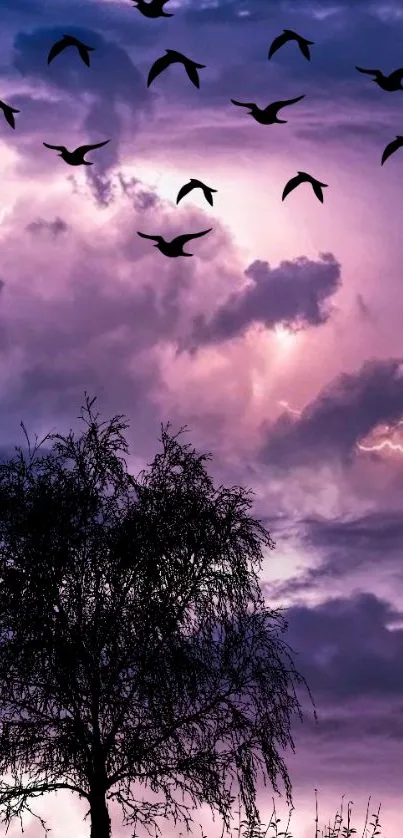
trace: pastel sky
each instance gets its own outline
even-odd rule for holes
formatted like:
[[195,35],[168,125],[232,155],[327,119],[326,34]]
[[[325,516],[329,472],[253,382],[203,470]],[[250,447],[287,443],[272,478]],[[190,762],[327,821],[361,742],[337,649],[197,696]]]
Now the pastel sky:
[[[1,378],[0,444],[3,456],[25,441],[20,425],[22,419],[32,440],[52,430],[84,432],[78,418],[85,390],[98,397],[97,408],[105,420],[120,412],[128,418],[129,468],[134,474],[158,452],[161,421],[188,427],[187,441],[214,456],[208,469],[217,482],[240,483],[255,490],[254,512],[268,528],[277,546],[265,558],[260,580],[268,607],[285,607],[289,628],[283,638],[295,650],[294,665],[306,678],[317,706],[318,725],[305,689],[298,691],[305,723],[293,716],[292,733],[296,750],[283,753],[293,786],[294,807],[289,828],[295,838],[313,838],[316,787],[321,830],[352,799],[352,823],[361,836],[369,794],[370,814],[380,809],[381,836],[400,838],[403,825],[403,423],[403,358],[402,223],[403,149],[381,166],[382,150],[403,128],[403,93],[383,91],[354,66],[377,67],[387,74],[402,65],[403,15],[401,3],[331,0],[310,3],[254,0],[170,0],[173,17],[148,20],[127,0],[1,0],[0,99],[20,110],[14,132],[0,114],[0,324]],[[85,805],[67,792],[32,802],[34,811],[45,816],[55,838],[90,835]],[[173,66],[146,88],[151,64],[170,47],[205,65],[196,90],[180,66]],[[188,246],[193,259],[168,259],[136,231],[172,237],[213,227],[212,232]],[[281,113],[287,124],[262,126],[229,99],[267,104],[305,94],[305,99]],[[75,147],[108,139],[111,143],[87,156],[95,165],[72,168],[42,143]],[[89,69],[68,49],[47,66],[48,50],[67,31],[94,47]],[[313,41],[309,63],[292,43],[267,60],[270,43],[286,27]],[[281,201],[283,187],[301,169],[327,184],[322,205],[306,184]],[[261,818],[267,825],[274,795],[283,830],[289,817],[285,800],[258,781]],[[193,176],[216,189],[213,208],[195,191],[176,205],[177,192]],[[221,834],[207,807],[193,816],[209,837]],[[127,838],[133,829],[121,825],[121,806],[111,803],[113,835]],[[44,835],[39,822],[27,813],[23,823],[28,838]],[[165,834],[177,838],[182,826],[160,823]],[[8,829],[12,838],[21,829],[17,818]]]

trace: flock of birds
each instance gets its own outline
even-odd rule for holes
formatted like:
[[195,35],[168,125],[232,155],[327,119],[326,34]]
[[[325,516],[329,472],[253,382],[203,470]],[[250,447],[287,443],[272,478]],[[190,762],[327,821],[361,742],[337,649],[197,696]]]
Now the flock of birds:
[[[199,71],[207,66],[196,62],[176,50],[166,49],[166,54],[155,61],[148,74],[147,87],[172,64],[181,63],[194,87],[200,88]],[[284,124],[288,120],[278,119],[278,113],[282,108],[295,104],[303,99],[305,94],[292,99],[273,102],[261,109],[254,102],[241,102],[231,98],[233,105],[250,109],[249,113],[259,124],[268,125],[277,123]],[[166,256],[173,257],[194,255],[183,251],[184,245],[189,241],[203,236],[210,232],[212,228],[198,233],[180,235],[168,242],[161,236],[153,236],[138,231],[138,236],[156,241],[155,246]],[[84,64],[90,68],[90,54],[95,48],[84,43],[72,35],[64,34],[62,38],[53,45],[48,54],[48,64],[68,47],[75,47]],[[59,152],[59,156],[69,165],[94,165],[83,158],[88,152],[105,146],[111,140],[105,140],[95,144],[83,145],[70,152],[65,146],[58,146],[43,142],[45,147]],[[289,42],[296,42],[303,56],[310,62],[310,48],[314,43],[290,29],[284,29],[282,34],[274,39],[269,50],[268,59]],[[374,76],[373,81],[382,89],[389,92],[403,89],[403,67],[385,76],[379,69],[366,69],[356,66],[358,72]],[[282,200],[292,191],[304,182],[309,183],[318,200],[323,203],[323,189],[329,185],[322,183],[306,172],[298,171],[297,175],[288,181],[283,191]],[[172,17],[173,13],[165,12],[164,7],[169,0],[131,0],[142,15],[149,18]],[[213,207],[213,193],[217,191],[196,178],[190,178],[189,182],[180,188],[177,196],[176,204],[194,189],[201,189],[208,203]],[[382,154],[381,165],[403,145],[403,135],[396,135],[395,139],[387,145]],[[0,100],[0,107],[8,124],[15,130],[15,121],[14,114],[21,112]]]

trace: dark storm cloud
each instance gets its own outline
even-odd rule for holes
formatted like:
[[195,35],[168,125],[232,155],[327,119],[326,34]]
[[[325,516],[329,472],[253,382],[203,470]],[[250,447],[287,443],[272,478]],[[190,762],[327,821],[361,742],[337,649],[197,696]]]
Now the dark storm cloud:
[[66,232],[68,229],[68,224],[59,217],[55,217],[54,221],[47,221],[41,218],[38,219],[28,224],[25,229],[34,234],[41,233],[48,230],[55,238],[62,233]]
[[[376,66],[388,72],[401,65],[401,40],[403,32],[403,20],[377,17],[367,2],[340,3],[336,14],[327,16],[314,13],[324,10],[322,4],[310,7],[305,4],[263,4],[258,1],[246,3],[239,0],[202,8],[195,4],[181,13],[190,30],[209,32],[204,60],[215,69],[215,77],[213,81],[206,76],[200,100],[200,108],[207,103],[221,105],[230,98],[253,100],[262,105],[268,103],[267,95],[268,85],[279,91],[274,98],[283,99],[305,93],[308,98],[304,101],[302,113],[306,112],[315,101],[323,106],[318,113],[318,122],[327,124],[330,117],[330,106],[341,99],[346,103],[372,105],[379,111],[384,112],[388,123],[400,106],[400,93],[393,95],[379,89],[370,79],[357,73],[355,65],[366,67]],[[285,27],[295,29],[313,42],[311,62],[305,61],[295,45],[287,45],[268,61],[268,49],[271,42]],[[341,127],[335,114],[333,136],[341,134],[347,118],[340,116]],[[301,129],[301,136],[311,137],[310,128],[303,134]],[[357,110],[357,124],[361,116]],[[248,10],[248,15],[239,14]]]
[[133,208],[138,211],[144,211],[152,207],[157,207],[160,203],[158,196],[153,192],[145,189],[141,181],[134,177],[125,179],[122,174],[118,172],[118,178],[123,193],[132,200]]
[[[112,140],[97,157],[98,169],[102,166],[104,170],[116,161],[118,141],[124,125],[120,109],[122,105],[128,106],[131,132],[136,132],[141,116],[151,111],[151,100],[147,93],[145,79],[122,47],[90,29],[68,25],[63,29],[96,49],[90,55],[91,67],[87,68],[78,57],[76,50],[66,50],[47,66],[47,56],[50,48],[62,35],[60,27],[49,27],[37,28],[31,32],[19,32],[15,39],[14,68],[28,80],[39,79],[47,84],[50,90],[56,88],[69,95],[82,107],[83,102],[88,107],[83,125],[86,135],[79,144],[107,139]],[[59,120],[59,131],[53,125],[50,137],[48,126],[46,141],[55,144],[70,145],[66,133],[66,120]],[[19,97],[15,96],[17,107]]]
[[360,551],[369,561],[372,553],[372,560],[377,560],[382,552],[390,553],[392,551],[401,552],[403,544],[403,511],[390,511],[375,511],[349,521],[328,520],[315,518],[304,518],[299,522],[305,532],[302,536],[307,544],[321,550],[330,550],[343,555],[348,551],[355,555]]
[[136,13],[130,2],[119,4],[112,2],[100,2],[93,0],[86,2],[79,0],[58,0],[58,4],[46,3],[42,0],[15,0],[12,5],[1,0],[0,9],[6,5],[7,14],[4,18],[4,31],[24,25],[29,24],[36,26],[39,18],[45,13],[48,26],[57,26],[59,32],[68,31],[72,20],[76,26],[94,29],[107,33],[109,37],[117,37],[120,42],[135,45],[153,43],[162,33],[164,26],[164,21],[154,20],[149,27],[149,22]]
[[161,202],[156,193],[146,189],[142,181],[134,177],[125,179],[120,171],[116,172],[117,183],[112,180],[108,175],[101,175],[92,168],[87,168],[85,173],[87,178],[88,185],[97,205],[103,207],[108,206],[114,202],[118,191],[117,184],[119,184],[122,193],[130,199],[134,210],[142,212],[147,210],[152,207],[161,207]]
[[[387,730],[390,734],[403,739],[403,723],[399,714],[393,721],[390,712],[391,701],[398,700],[403,688],[403,671],[400,664],[403,652],[403,629],[398,627],[403,619],[403,611],[397,611],[385,601],[370,593],[355,592],[350,598],[328,598],[315,608],[298,604],[285,609],[280,608],[281,616],[266,618],[266,624],[280,641],[279,655],[287,665],[289,654],[297,671],[305,678],[316,706],[318,723],[313,720],[313,710],[304,684],[298,687],[298,698],[303,709],[304,725],[308,734],[332,740],[359,740],[361,735],[376,736]],[[372,701],[372,713],[361,713],[359,701]],[[219,630],[214,630],[213,635],[219,646],[222,635]],[[343,713],[337,712],[343,704]],[[348,702],[351,708],[345,712]]]
[[[374,511],[358,517],[347,517],[334,518],[306,517],[295,523],[298,541],[306,550],[315,556],[315,566],[306,566],[303,572],[283,582],[268,583],[264,585],[267,595],[275,593],[276,598],[300,596],[308,592],[317,591],[320,586],[326,586],[327,591],[332,582],[339,583],[348,576],[368,574],[368,578],[379,569],[379,556],[382,555],[385,571],[387,567],[394,567],[396,560],[400,563],[403,540],[403,515],[401,510],[386,509]],[[276,523],[276,534],[280,527]],[[286,540],[282,534],[282,541]]]
[[[46,433],[53,426],[76,415],[76,406],[82,403],[84,389],[99,397],[106,391],[107,413],[125,412],[129,416],[136,415],[136,434],[140,448],[149,438],[151,429],[157,437],[159,418],[148,395],[158,377],[157,366],[151,361],[146,364],[140,359],[142,347],[150,346],[158,335],[165,331],[151,291],[111,298],[102,294],[96,284],[92,284],[84,269],[80,288],[71,300],[45,301],[33,296],[29,305],[31,316],[26,318],[26,327],[23,331],[6,323],[7,350],[17,345],[27,360],[23,370],[15,373],[11,386],[2,391],[2,414],[0,418],[0,438],[20,444],[19,425],[21,420],[35,430],[38,422],[46,422]],[[135,365],[132,359],[138,352]],[[169,313],[172,321],[172,304]],[[164,326],[169,331],[172,325]]]
[[328,386],[303,410],[300,417],[295,418],[284,412],[268,431],[261,455],[263,461],[283,467],[315,463],[319,460],[328,461],[335,459],[347,464],[351,463],[357,443],[381,423],[392,423],[400,418],[403,413],[403,359],[368,360],[357,373],[341,374]]
[[[46,222],[36,219],[20,226],[29,228],[29,248],[35,245],[44,259],[43,278],[51,290],[50,297],[45,298],[31,287],[26,277],[32,269],[32,261],[24,271],[15,255],[18,235],[12,236],[9,245],[14,261],[14,277],[10,279],[10,302],[16,316],[0,310],[0,350],[18,354],[25,361],[14,369],[10,385],[2,388],[2,410],[0,416],[0,437],[5,444],[16,437],[21,419],[30,416],[33,422],[44,418],[54,425],[56,417],[70,415],[71,407],[86,389],[97,396],[107,388],[108,404],[115,413],[117,407],[130,415],[135,414],[139,427],[140,446],[149,444],[152,427],[158,432],[160,418],[151,394],[159,379],[159,362],[151,351],[159,342],[175,339],[183,312],[183,292],[192,281],[193,267],[170,266],[163,262],[153,268],[153,260],[139,255],[135,217],[131,223],[129,207],[125,223],[116,230],[119,243],[111,242],[72,241],[74,229],[66,231],[65,264],[71,260],[69,269],[63,264],[62,276],[68,274],[68,293],[58,291],[58,262],[62,255],[54,235],[48,236]],[[135,199],[140,181],[127,184],[131,197]],[[143,259],[147,269],[147,286],[144,285]],[[13,292],[21,295],[16,304],[12,302]]]
[[[400,65],[400,46],[403,23],[397,20],[381,20],[370,14],[366,3],[338,4],[338,14],[320,18],[314,14],[315,8],[292,6],[275,3],[269,7],[257,1],[238,0],[202,7],[196,2],[176,8],[171,28],[170,43],[166,43],[167,21],[147,21],[130,5],[110,3],[58,4],[58,12],[46,10],[49,27],[18,34],[15,43],[17,51],[14,67],[27,76],[37,75],[69,92],[95,94],[98,99],[91,103],[86,124],[87,132],[95,129],[104,136],[109,136],[112,115],[115,137],[122,131],[123,123],[116,106],[119,101],[128,103],[133,110],[133,130],[137,120],[136,108],[153,108],[153,102],[145,83],[150,45],[155,44],[156,54],[167,47],[181,49],[186,41],[188,53],[207,65],[197,102],[199,108],[229,104],[229,99],[246,97],[267,100],[267,84],[278,89],[278,98],[287,98],[305,92],[311,103],[317,100],[326,103],[331,95],[375,104],[377,109],[393,115],[398,104],[398,98],[377,89],[368,78],[358,75],[354,65],[372,61],[377,56],[378,66],[392,67]],[[98,49],[91,56],[91,71],[81,63],[74,50],[68,50],[47,67],[47,51],[64,31],[70,31]],[[267,61],[269,43],[286,26],[298,29],[315,42],[310,63],[302,59],[298,49],[287,47]],[[175,97],[185,105],[194,106],[193,90],[186,84],[179,87]],[[301,136],[318,138],[316,126],[301,127]],[[111,165],[115,152],[111,145],[102,152]],[[133,46],[141,46],[130,59],[123,47],[130,51]],[[132,63],[141,60],[143,76]],[[342,133],[342,126],[335,125],[333,137]],[[295,91],[296,78],[301,90]]]
[[116,188],[108,176],[100,174],[95,171],[91,168],[87,168],[86,173],[87,181],[94,199],[98,206],[106,207],[113,203],[116,195]]
[[315,19],[317,12],[321,13],[325,10],[330,10],[337,14],[343,13],[346,9],[353,14],[358,9],[367,10],[370,5],[367,0],[355,0],[354,5],[351,4],[351,0],[341,0],[341,2],[334,2],[334,0],[326,0],[316,3],[302,4],[298,2],[287,2],[287,0],[274,0],[268,4],[263,4],[258,0],[221,0],[217,3],[200,4],[197,0],[191,0],[184,9],[184,13],[189,21],[194,21],[202,24],[231,22],[245,26],[249,21],[274,20],[282,19],[286,16],[292,16],[306,20]]
[[38,28],[29,33],[23,32],[18,33],[15,39],[15,54],[13,63],[15,67],[23,76],[41,78],[51,86],[55,86],[75,94],[103,95],[107,97],[106,106],[119,101],[132,106],[140,104],[144,106],[148,99],[143,77],[131,60],[126,51],[117,44],[90,29],[69,25],[67,29],[69,33],[95,48],[90,55],[91,67],[87,68],[79,58],[76,50],[68,49],[62,53],[48,66],[47,61],[48,51],[55,41],[59,40],[62,34],[60,26]]
[[340,265],[331,253],[320,254],[321,260],[315,262],[304,257],[300,257],[292,261],[284,261],[276,268],[271,269],[267,262],[256,260],[245,271],[245,275],[252,280],[251,284],[230,298],[217,312],[212,320],[208,323],[201,317],[195,318],[192,336],[196,343],[209,343],[218,342],[238,336],[253,323],[259,323],[271,329],[277,324],[282,323],[294,328],[305,328],[325,323],[330,315],[329,298],[336,293],[341,284]]
[[[388,630],[393,623],[402,623],[403,612],[395,610],[390,604],[370,593],[359,592],[347,599],[339,598],[329,599],[320,605],[312,608],[296,605],[288,609],[285,616],[289,626],[286,641],[298,654],[298,668],[305,676],[315,699],[326,699],[335,704],[352,699],[373,697],[384,698],[386,703],[403,692],[403,670],[400,664],[403,652],[403,629]],[[399,729],[402,736],[402,726],[400,721]]]

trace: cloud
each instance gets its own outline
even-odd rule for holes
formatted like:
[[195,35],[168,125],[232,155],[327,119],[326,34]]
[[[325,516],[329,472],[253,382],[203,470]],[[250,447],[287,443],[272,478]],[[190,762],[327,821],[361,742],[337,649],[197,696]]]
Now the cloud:
[[365,437],[380,423],[391,423],[398,420],[403,414],[403,359],[367,360],[358,372],[340,374],[331,384],[324,388],[314,400],[306,406],[298,418],[291,417],[289,413],[283,413],[267,431],[267,436],[261,452],[262,461],[285,468],[291,465],[311,465],[320,461],[331,461],[335,459],[347,464],[352,462],[357,442]]
[[[298,670],[302,671],[318,704],[324,701],[338,705],[343,701],[372,696],[383,697],[387,701],[400,694],[403,687],[403,672],[399,664],[403,650],[403,629],[388,630],[389,626],[402,622],[403,612],[393,609],[391,605],[371,593],[354,592],[350,598],[329,598],[317,607],[311,608],[298,605],[286,610],[289,627],[287,634],[287,643],[298,652]],[[399,724],[400,736],[403,731]]]
[[67,231],[69,227],[61,218],[57,216],[54,221],[50,222],[40,218],[26,225],[25,229],[34,234],[40,233],[44,231],[49,231],[55,238],[59,235]]
[[256,260],[245,270],[245,274],[251,281],[243,290],[231,296],[227,302],[218,309],[212,319],[208,322],[201,316],[195,317],[192,336],[198,343],[215,343],[237,337],[253,323],[261,324],[269,329],[282,322],[290,328],[300,329],[320,325],[326,322],[330,315],[329,298],[336,293],[341,284],[340,265],[331,253],[322,253],[318,261],[314,262],[303,256],[291,261],[282,261],[278,267],[272,269],[267,262]]
[[[395,563],[400,560],[403,531],[403,516],[401,510],[391,508],[394,500],[389,500],[389,508],[373,510],[361,515],[346,514],[327,517],[316,514],[295,520],[295,531],[297,535],[298,549],[315,558],[315,562],[305,566],[298,575],[291,577],[284,582],[278,581],[264,585],[267,594],[281,600],[285,597],[300,597],[309,592],[328,591],[330,585],[336,592],[348,579],[348,587],[355,579],[371,578],[371,574],[379,569],[379,557],[382,553],[385,581],[394,571]],[[276,537],[280,525],[276,522]],[[280,536],[284,544],[284,534]]]
[[13,64],[21,75],[43,79],[50,87],[54,86],[75,94],[99,96],[106,96],[107,100],[104,112],[110,123],[111,116],[110,107],[112,103],[120,101],[126,104],[144,106],[149,99],[143,76],[134,65],[126,51],[118,44],[87,28],[68,25],[69,33],[95,48],[90,55],[91,66],[87,69],[74,49],[67,49],[62,53],[48,66],[47,57],[50,48],[61,36],[60,26],[39,28],[29,33],[19,32],[15,39],[15,54]]
[[353,557],[358,552],[365,556],[367,561],[378,561],[380,553],[384,551],[393,551],[400,552],[403,541],[403,515],[401,511],[390,509],[386,511],[373,511],[357,518],[350,520],[330,520],[314,518],[306,518],[299,521],[305,531],[302,536],[305,543],[323,551],[331,550],[343,555],[348,551]]
[[127,196],[132,199],[134,209],[142,211],[159,205],[160,201],[157,195],[151,191],[145,189],[140,180],[134,177],[125,179],[122,174],[118,172],[118,177],[123,193]]
[[[46,141],[56,145],[61,144],[74,148],[74,133],[77,138],[77,145],[108,139],[112,141],[97,156],[98,169],[101,174],[116,163],[118,146],[124,128],[130,129],[131,137],[138,131],[140,118],[152,110],[152,98],[148,93],[144,77],[133,63],[125,49],[102,35],[84,27],[66,26],[68,32],[96,49],[90,55],[91,66],[87,69],[74,49],[67,49],[48,66],[47,57],[50,48],[61,36],[60,27],[37,28],[31,33],[19,32],[15,39],[15,53],[12,65],[21,75],[29,80],[40,79],[49,91],[48,103],[42,94],[42,108],[50,112],[53,108],[60,111],[64,106],[64,101],[53,103],[55,89],[65,95],[68,100],[67,106],[70,111],[74,101],[76,118],[66,137],[66,119],[60,119],[52,126],[46,115],[42,124],[46,125]],[[21,96],[15,95],[12,100],[18,106],[22,101]],[[121,109],[123,105],[125,109],[125,118]]]
[[124,173],[105,182],[115,196],[114,209],[104,207],[95,213],[88,187],[84,182],[72,193],[66,188],[61,202],[60,190],[44,196],[34,181],[33,197],[24,195],[10,208],[2,230],[2,253],[7,266],[4,300],[1,294],[0,319],[0,352],[2,356],[0,436],[5,443],[17,433],[19,422],[27,416],[47,418],[45,431],[62,415],[70,414],[72,403],[83,396],[84,388],[96,395],[106,391],[112,410],[136,415],[141,443],[157,434],[162,416],[156,408],[154,393],[158,389],[166,348],[174,347],[181,334],[188,329],[188,314],[208,310],[213,300],[227,294],[234,275],[232,246],[219,224],[214,225],[214,242],[200,242],[190,265],[178,264],[179,260],[169,260],[136,235],[136,229],[160,233],[169,239],[188,229],[199,230],[208,228],[204,211],[184,207],[172,217],[171,207],[135,178]]

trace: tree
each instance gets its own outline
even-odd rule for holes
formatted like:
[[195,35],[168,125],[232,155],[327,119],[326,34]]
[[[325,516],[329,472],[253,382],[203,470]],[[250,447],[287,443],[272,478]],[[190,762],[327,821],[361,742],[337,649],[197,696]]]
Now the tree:
[[[191,795],[195,807],[206,802],[221,813],[228,830],[233,797],[224,780],[235,770],[251,833],[261,821],[255,804],[256,748],[260,749],[265,767],[277,792],[276,777],[281,772],[291,802],[291,786],[284,762],[277,754],[275,740],[295,746],[289,732],[290,711],[299,705],[291,677],[306,680],[285,666],[279,654],[285,644],[271,632],[280,610],[271,612],[265,607],[254,565],[261,567],[262,545],[275,548],[269,532],[248,514],[251,491],[238,487],[216,489],[203,464],[210,458],[179,442],[178,437],[162,425],[162,452],[135,479],[117,452],[129,450],[121,431],[128,426],[116,415],[104,430],[92,413],[93,400],[86,395],[87,430],[77,442],[72,435],[49,434],[43,439],[57,440],[48,456],[37,459],[27,436],[29,457],[16,456],[0,466],[0,774],[12,773],[14,786],[0,782],[0,804],[8,830],[11,819],[29,807],[28,799],[63,787],[88,800],[92,838],[110,838],[109,800],[115,798],[123,808],[125,824],[156,824],[155,817],[183,817],[189,832],[189,806],[181,805],[171,796],[172,785]],[[129,786],[136,781],[165,794],[165,804],[136,801]],[[24,785],[23,772],[34,779]]]

